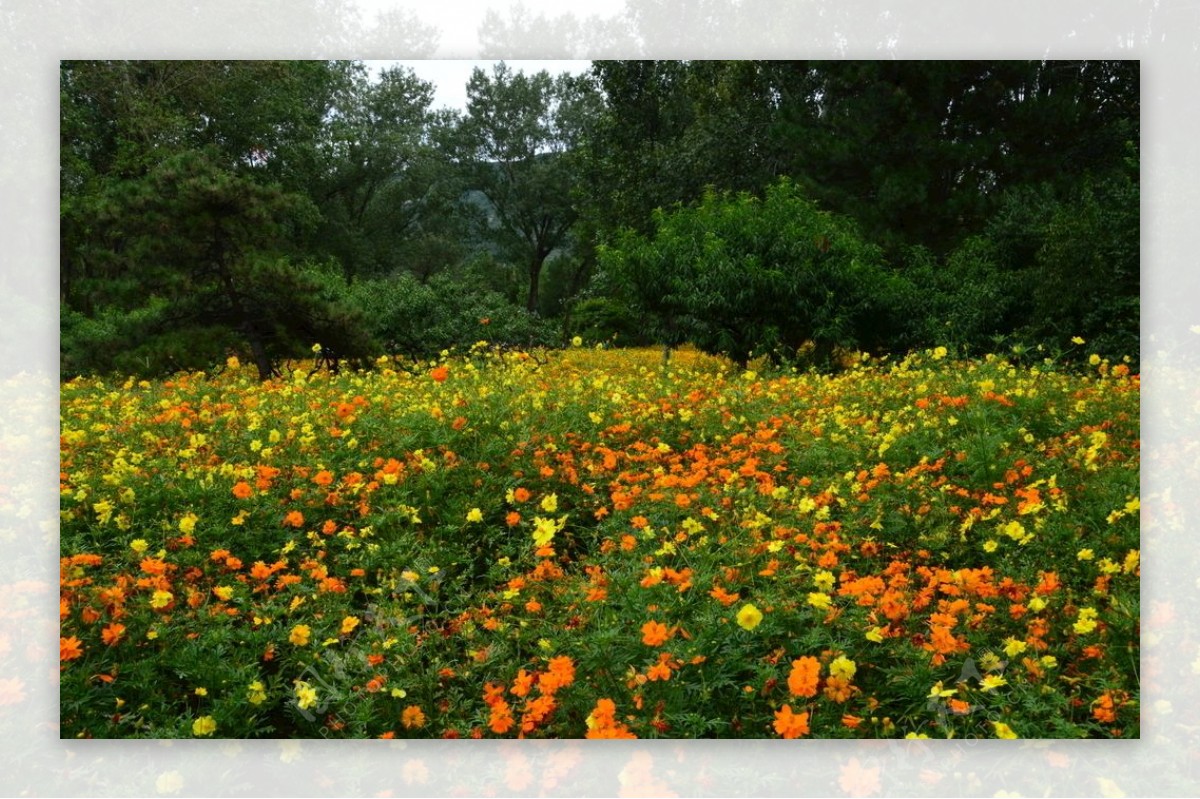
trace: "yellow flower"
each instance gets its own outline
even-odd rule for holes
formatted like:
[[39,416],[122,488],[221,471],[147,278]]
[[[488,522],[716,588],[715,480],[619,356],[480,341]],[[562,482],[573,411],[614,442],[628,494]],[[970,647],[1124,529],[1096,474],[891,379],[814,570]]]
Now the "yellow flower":
[[944,698],[952,696],[957,692],[956,689],[945,689],[943,686],[943,682],[939,680],[931,689],[928,697],[936,699],[939,698]]
[[194,530],[198,517],[193,513],[189,513],[179,520],[178,529],[186,535],[190,535]]
[[1078,345],[1082,345],[1086,342],[1082,337],[1076,336],[1071,339],[1074,344]]
[[582,346],[583,342],[582,337],[578,336],[574,336],[572,340],[572,346],[577,347]]
[[1131,573],[1137,569],[1140,561],[1140,554],[1139,550],[1130,550],[1125,557],[1122,567],[1122,571],[1127,574]]
[[194,735],[201,736],[210,735],[216,731],[217,725],[214,719],[210,716],[202,716],[194,721],[192,727]]
[[230,356],[226,361],[228,369],[235,370],[240,367],[240,362],[237,356]]
[[944,358],[947,356],[948,352],[947,348],[943,346],[937,346],[933,351],[931,357],[935,360],[939,360]]
[[842,655],[832,661],[829,665],[829,671],[831,675],[848,681],[852,679],[856,672],[856,663]]
[[1099,612],[1093,608],[1085,607],[1079,610],[1078,618],[1072,627],[1077,634],[1084,634],[1092,632],[1098,624],[1096,620]]
[[807,603],[816,608],[822,610],[828,609],[831,605],[831,598],[828,594],[821,592],[810,592],[807,596]]
[[548,513],[554,513],[557,509],[557,495],[553,493],[543,498],[540,505],[543,510]]
[[213,593],[222,601],[227,601],[233,596],[233,588],[228,586],[218,586],[213,589]]
[[347,635],[353,631],[360,623],[360,620],[356,617],[351,615],[346,617],[342,621],[340,631],[342,635]]
[[[833,586],[835,582],[835,576],[830,572],[826,570],[821,570],[814,576],[813,583],[822,591],[828,592]],[[779,543],[783,543],[781,540]]]
[[203,696],[207,696],[208,692],[206,688],[202,687],[197,687],[194,691],[195,695],[203,697]]
[[472,523],[483,522],[483,515],[481,510],[477,507],[471,509],[468,513],[466,517],[467,522]]
[[250,683],[247,690],[247,700],[252,704],[260,704],[265,701],[267,697],[264,684],[257,680]]
[[1102,361],[1099,355],[1093,353],[1089,358],[1089,364],[1093,366],[1097,365]]
[[309,626],[301,624],[293,627],[289,636],[289,642],[296,646],[304,646],[308,644],[311,636],[311,630]]
[[989,675],[982,678],[980,684],[983,691],[990,691],[1008,684],[1004,676],[996,675]]
[[1094,551],[1089,548],[1085,548],[1078,551],[1076,556],[1078,560],[1083,561],[1094,559]]
[[136,539],[130,543],[130,547],[136,554],[141,555],[147,551],[148,547],[148,542],[143,539]]
[[163,608],[170,604],[174,597],[170,591],[157,590],[153,592],[150,601],[151,608],[159,609]]
[[763,618],[763,614],[752,604],[747,604],[738,611],[736,618],[738,625],[747,630],[752,630],[760,624]]
[[1012,730],[1010,726],[1003,722],[992,722],[997,738],[1004,739],[1017,739],[1019,736]]
[[110,521],[114,508],[112,504],[107,500],[103,500],[94,504],[93,508],[101,524],[106,524]]
[[874,642],[879,643],[883,641],[883,628],[876,626],[869,629],[865,635],[866,639]]
[[297,681],[294,688],[298,706],[302,709],[307,709],[313,706],[317,703],[317,694],[316,689],[304,681]]
[[540,547],[548,545],[555,535],[558,529],[558,527],[554,521],[540,517],[535,517],[534,522],[535,528],[532,535],[535,544]]
[[1025,651],[1028,645],[1023,641],[1013,638],[1007,638],[1005,641],[1005,653],[1011,658]]
[[315,354],[319,354],[322,350],[322,346],[318,343],[314,343],[311,348],[311,351]]

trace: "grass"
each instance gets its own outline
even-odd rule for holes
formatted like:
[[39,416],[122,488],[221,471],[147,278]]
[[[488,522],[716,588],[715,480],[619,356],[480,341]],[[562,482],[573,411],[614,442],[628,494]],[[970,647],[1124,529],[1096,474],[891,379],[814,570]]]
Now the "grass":
[[1138,737],[1139,571],[1139,379],[1127,366],[1097,359],[1085,373],[1017,365],[997,356],[956,361],[941,348],[883,361],[864,358],[841,373],[740,371],[725,361],[684,350],[663,369],[659,350],[569,350],[544,354],[504,353],[483,346],[421,365],[381,361],[371,372],[307,374],[263,384],[235,360],[213,374],[181,374],[162,382],[78,379],[61,386],[61,733],[63,737],[939,737]]

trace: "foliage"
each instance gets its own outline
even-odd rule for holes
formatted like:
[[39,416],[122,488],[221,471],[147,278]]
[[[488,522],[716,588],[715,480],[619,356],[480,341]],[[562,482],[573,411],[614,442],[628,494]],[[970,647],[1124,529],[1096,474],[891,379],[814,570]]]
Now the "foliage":
[[323,213],[317,241],[322,252],[338,259],[347,278],[380,276],[405,268],[423,277],[458,262],[466,253],[458,239],[465,222],[457,213],[459,196],[465,187],[438,141],[449,121],[443,113],[432,112],[433,86],[419,79],[411,69],[388,67],[372,78],[361,63],[347,68],[333,101],[333,110],[319,142],[323,168],[310,191]]
[[310,282],[300,272],[305,242],[319,218],[310,196],[299,190],[315,169],[315,135],[329,97],[331,67],[316,62],[66,62],[63,67],[63,293],[66,306],[98,323],[75,327],[93,337],[102,332],[111,360],[101,360],[68,339],[66,365],[82,371],[117,369],[148,374],[207,365],[233,347],[245,348],[265,380],[279,358],[292,355],[318,337],[337,343],[345,355],[362,355],[368,346],[350,311],[319,301]]
[[423,284],[407,272],[388,278],[356,281],[345,293],[346,303],[362,310],[371,334],[380,344],[383,352],[418,358],[426,358],[455,347],[466,349],[481,340],[526,347],[550,345],[555,337],[553,329],[485,285],[480,278],[471,279],[455,274],[436,274]]
[[573,156],[598,109],[598,98],[587,83],[564,75],[554,78],[544,70],[532,76],[515,73],[501,61],[490,76],[477,67],[467,85],[467,111],[456,131],[456,149],[467,168],[471,183],[487,200],[489,215],[487,230],[504,257],[527,266],[526,309],[532,314],[538,312],[541,273],[548,256],[569,243],[568,235],[577,217],[572,195],[576,169]]
[[886,341],[893,323],[888,318],[892,296],[901,290],[901,277],[886,271],[878,250],[860,240],[851,222],[820,210],[785,179],[770,188],[762,201],[745,193],[735,196],[709,192],[698,205],[656,213],[656,227],[651,238],[626,230],[601,255],[601,263],[626,290],[631,301],[656,321],[659,339],[673,345],[689,340],[709,353],[724,353],[743,365],[754,353],[778,359],[811,341],[826,360],[836,347],[870,346]]
[[1092,61],[932,62],[698,61],[597,61],[587,76],[521,75],[503,64],[471,77],[467,113],[431,110],[432,87],[403,67],[371,74],[363,62],[67,61],[61,65],[61,289],[63,374],[110,370],[143,374],[210,365],[237,350],[265,376],[316,341],[354,358],[377,353],[386,341],[423,356],[471,343],[485,317],[502,339],[529,344],[585,339],[678,345],[688,341],[743,361],[765,354],[777,363],[828,365],[852,349],[897,353],[942,342],[961,353],[982,353],[1013,340],[1055,351],[1080,336],[1108,355],[1136,351],[1138,338],[1138,63]]
[[330,374],[305,363],[267,383],[233,359],[217,373],[180,373],[164,381],[75,379],[62,384],[60,722],[64,737],[493,737],[1136,738],[1139,734],[1139,378],[1125,365],[1098,358],[1086,375],[994,357],[954,361],[942,347],[885,360],[865,359],[837,376],[789,371],[764,377],[685,348],[662,370],[657,351],[573,349],[541,356],[480,346],[458,357]]

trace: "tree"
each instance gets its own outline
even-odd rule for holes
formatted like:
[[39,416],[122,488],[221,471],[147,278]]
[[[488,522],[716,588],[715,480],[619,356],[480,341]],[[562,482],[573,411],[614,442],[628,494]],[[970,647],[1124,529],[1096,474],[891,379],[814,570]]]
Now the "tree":
[[208,365],[228,348],[247,349],[264,380],[272,373],[274,359],[292,354],[320,336],[350,356],[366,348],[348,313],[330,303],[303,271],[304,252],[316,218],[315,207],[300,189],[310,184],[316,165],[316,136],[330,104],[334,68],[323,62],[66,62],[62,68],[62,260],[62,297],[71,330],[101,331],[105,346],[87,352],[64,336],[63,349],[66,368],[151,371]]
[[689,340],[709,353],[724,353],[743,366],[755,354],[781,359],[811,342],[818,361],[829,362],[836,347],[878,346],[890,336],[892,301],[903,292],[903,280],[885,269],[879,249],[863,242],[850,221],[820,210],[801,195],[794,183],[785,179],[771,186],[762,200],[747,193],[707,193],[699,203],[656,212],[654,233],[648,236],[627,229],[601,251],[601,266],[625,291],[630,302],[655,321],[660,339],[670,346]]
[[322,170],[310,192],[322,211],[319,240],[321,251],[339,259],[348,282],[358,276],[380,276],[406,267],[425,278],[442,262],[456,260],[463,253],[446,243],[457,240],[453,210],[462,187],[434,143],[435,126],[446,123],[432,109],[433,85],[419,79],[412,70],[398,67],[386,68],[373,81],[362,64],[351,65],[342,76],[321,141]]
[[514,72],[501,61],[490,75],[476,68],[467,84],[468,110],[458,129],[458,151],[473,187],[483,194],[492,217],[490,231],[498,245],[528,266],[527,311],[536,314],[539,304],[539,285],[543,267],[550,254],[565,244],[577,217],[572,190],[577,172],[576,153],[600,105],[588,82],[564,74],[554,79],[544,70],[532,76]]

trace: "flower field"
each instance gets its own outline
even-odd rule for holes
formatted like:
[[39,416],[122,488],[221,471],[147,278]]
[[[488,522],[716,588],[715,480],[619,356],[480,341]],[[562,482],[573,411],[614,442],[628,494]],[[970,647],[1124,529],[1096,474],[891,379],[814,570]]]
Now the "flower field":
[[152,382],[77,379],[61,385],[61,736],[66,737],[205,737],[1130,738],[1139,736],[1139,378],[1124,364],[1093,358],[1087,373],[1015,364],[1002,357],[955,361],[941,348],[885,361],[864,358],[840,373],[748,371],[692,351],[677,351],[664,368],[659,351],[573,349],[536,355],[481,346],[425,364],[381,360],[373,370],[335,374],[301,367],[285,379],[261,383],[233,358],[225,369]]

